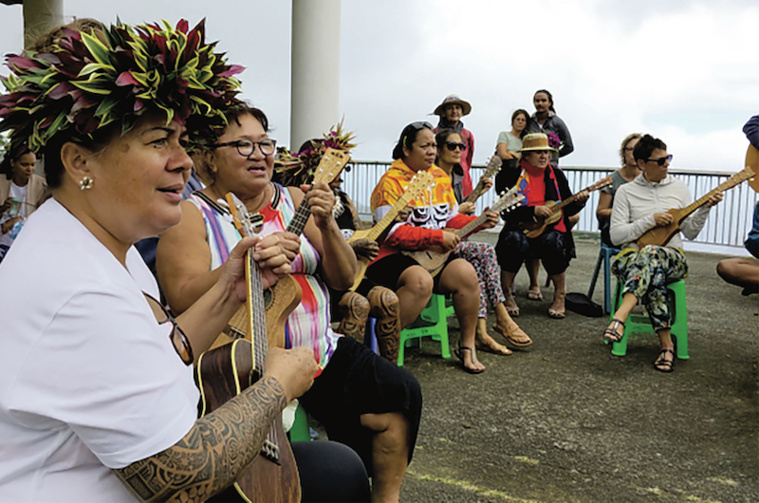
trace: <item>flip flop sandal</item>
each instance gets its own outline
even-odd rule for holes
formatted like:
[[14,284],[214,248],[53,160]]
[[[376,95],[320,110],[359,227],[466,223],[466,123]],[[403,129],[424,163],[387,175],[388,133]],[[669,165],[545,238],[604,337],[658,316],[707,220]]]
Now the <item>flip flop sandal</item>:
[[478,351],[483,351],[494,354],[502,356],[506,356],[512,354],[512,351],[507,347],[500,344],[491,337],[488,342],[477,340],[475,346]]
[[473,355],[472,362],[474,363],[477,361],[474,355],[472,348],[461,346],[459,346],[458,349],[454,350],[454,353],[461,362],[464,369],[467,373],[474,374],[478,374],[482,373],[485,369],[476,369],[470,368],[465,366],[464,360],[463,351],[469,351]]
[[[655,369],[661,372],[668,373],[673,372],[674,368],[674,363],[675,355],[673,351],[669,349],[663,349],[659,354],[658,358],[653,364]],[[672,355],[672,360],[666,360],[664,356],[668,353]]]
[[[603,334],[605,342],[619,343],[624,337],[625,323],[621,320],[614,318],[610,326],[606,328]],[[622,329],[621,335],[617,330],[621,325]]]
[[538,301],[542,301],[543,297],[542,292],[538,291],[536,292],[532,291],[528,291],[527,298],[530,300]]

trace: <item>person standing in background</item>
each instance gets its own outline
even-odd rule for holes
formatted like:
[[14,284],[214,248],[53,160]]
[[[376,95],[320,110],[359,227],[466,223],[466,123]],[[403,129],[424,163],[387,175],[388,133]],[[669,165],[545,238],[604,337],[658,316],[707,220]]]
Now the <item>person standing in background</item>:
[[525,132],[528,123],[530,119],[529,113],[523,109],[519,109],[514,111],[511,117],[511,123],[512,127],[511,131],[504,131],[500,132],[497,140],[496,153],[503,161],[502,166],[495,178],[495,184],[496,192],[500,194],[503,191],[513,187],[519,177],[521,170],[519,163],[521,156],[520,150],[522,146],[522,137]]
[[461,158],[460,164],[463,170],[464,175],[462,184],[463,196],[465,198],[472,192],[473,186],[470,173],[470,169],[472,165],[474,152],[474,137],[471,131],[465,128],[460,118],[471,113],[471,104],[452,94],[446,97],[435,109],[433,113],[440,117],[438,124],[433,130],[433,133],[437,133],[442,129],[451,129],[460,134],[466,146],[466,150]]

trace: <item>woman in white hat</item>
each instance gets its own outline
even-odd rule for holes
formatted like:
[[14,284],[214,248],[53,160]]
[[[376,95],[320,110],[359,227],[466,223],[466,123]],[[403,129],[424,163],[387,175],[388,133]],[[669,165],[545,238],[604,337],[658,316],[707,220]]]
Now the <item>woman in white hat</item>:
[[455,95],[451,94],[446,97],[435,109],[433,113],[440,117],[438,124],[433,130],[434,134],[443,129],[452,129],[460,134],[466,146],[466,150],[462,156],[460,163],[463,170],[464,175],[462,184],[463,196],[466,197],[472,192],[473,186],[470,174],[470,170],[473,161],[474,147],[474,137],[471,131],[465,128],[460,118],[467,115],[471,112],[471,104]]
[[565,317],[565,286],[566,272],[570,259],[574,257],[574,245],[568,221],[569,216],[577,214],[583,208],[588,196],[587,190],[578,195],[577,201],[564,207],[562,218],[555,223],[547,226],[542,234],[528,239],[519,224],[537,222],[550,216],[552,211],[546,206],[546,202],[563,200],[573,195],[563,171],[551,167],[549,160],[555,149],[549,146],[547,136],[539,132],[524,136],[521,163],[522,172],[517,182],[520,193],[524,195],[523,206],[502,215],[505,221],[496,249],[502,271],[502,280],[507,307],[512,315],[519,315],[519,309],[513,297],[511,288],[516,274],[527,257],[536,257],[540,259],[554,284],[554,300],[547,312],[551,318],[560,319]]

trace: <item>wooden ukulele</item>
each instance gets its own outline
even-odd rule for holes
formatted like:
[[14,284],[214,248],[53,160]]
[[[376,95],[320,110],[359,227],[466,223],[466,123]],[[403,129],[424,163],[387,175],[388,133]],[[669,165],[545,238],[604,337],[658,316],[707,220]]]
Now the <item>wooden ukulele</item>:
[[[411,257],[429,272],[433,277],[439,273],[443,268],[450,255],[451,251],[438,251],[428,250],[410,251],[406,250],[401,252]],[[507,212],[514,208],[524,199],[524,195],[517,193],[519,188],[515,186],[507,192],[502,194],[489,210],[498,213]],[[459,228],[452,232],[463,239],[484,223],[488,219],[487,212],[486,212],[460,229]]]
[[499,172],[502,166],[502,159],[497,155],[493,155],[490,159],[483,174],[480,178],[477,184],[471,193],[465,198],[463,202],[467,202],[474,203],[484,192],[485,184],[486,184],[485,180],[490,179],[492,180],[495,175]]
[[[248,251],[245,267],[247,283],[247,301],[245,305],[249,320],[245,337],[202,354],[196,367],[196,377],[201,393],[201,416],[210,413],[257,381],[264,374],[264,363],[268,345],[266,326],[265,303],[261,272],[252,255],[252,251]],[[271,501],[300,502],[300,485],[297,467],[289,442],[282,427],[281,414],[277,414],[260,452],[253,460],[237,477],[234,487],[246,502],[267,502]],[[256,234],[244,204],[230,192],[227,197],[235,225],[243,236]]]
[[612,184],[612,178],[608,176],[597,181],[590,186],[564,200],[560,202],[554,201],[548,201],[543,204],[551,210],[551,214],[545,219],[540,218],[537,222],[531,222],[521,223],[520,227],[528,238],[535,238],[541,235],[547,226],[559,221],[563,214],[561,210],[568,205],[576,201],[579,194],[585,190],[590,192],[604,188]]
[[655,227],[649,230],[639,237],[636,242],[640,250],[647,245],[652,245],[665,246],[680,230],[680,223],[697,209],[707,203],[710,197],[722,191],[728,190],[754,176],[754,171],[748,164],[743,170],[733,175],[725,181],[709,192],[689,205],[683,208],[666,210],[673,216],[673,220],[669,225]]
[[[366,239],[377,241],[385,231],[395,220],[398,214],[414,199],[430,186],[434,184],[434,177],[427,171],[421,171],[416,173],[407,186],[404,193],[393,205],[386,215],[370,229],[362,230],[356,230],[352,236],[348,239],[349,244],[361,239]],[[363,279],[369,262],[368,258],[362,257],[357,257],[359,265],[359,269],[354,282],[350,290],[354,292]]]

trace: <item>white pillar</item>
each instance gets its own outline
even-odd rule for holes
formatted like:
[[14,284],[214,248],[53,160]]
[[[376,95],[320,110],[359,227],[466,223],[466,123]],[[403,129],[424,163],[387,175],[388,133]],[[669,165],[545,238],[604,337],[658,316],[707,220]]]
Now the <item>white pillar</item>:
[[290,151],[296,151],[304,141],[322,136],[334,124],[340,121],[339,105],[340,0],[292,0],[291,112],[290,143]]
[[25,48],[29,48],[37,39],[48,32],[53,28],[63,24],[63,0],[23,0],[23,6],[24,28],[24,44]]

